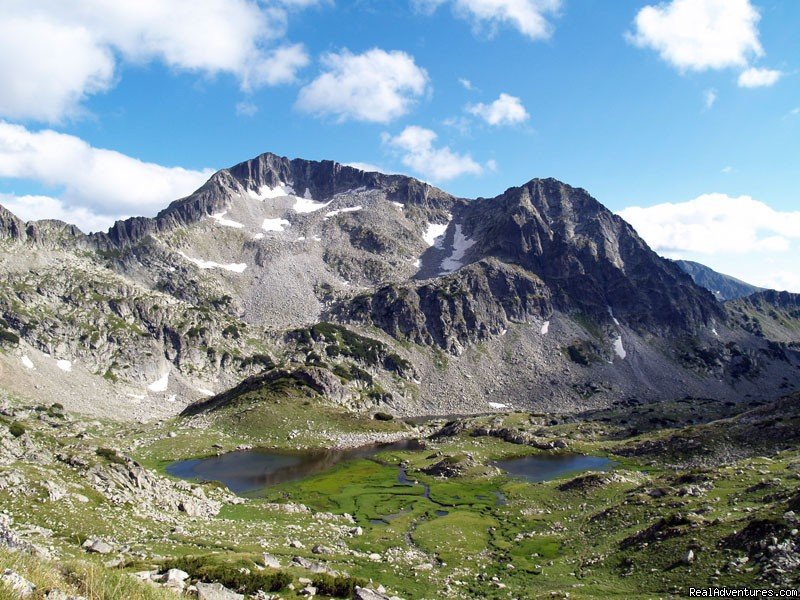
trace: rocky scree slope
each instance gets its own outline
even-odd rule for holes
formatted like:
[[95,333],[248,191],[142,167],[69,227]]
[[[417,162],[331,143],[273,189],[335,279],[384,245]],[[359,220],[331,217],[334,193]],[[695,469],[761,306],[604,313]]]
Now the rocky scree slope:
[[[798,333],[791,321],[769,315],[782,310],[779,297],[768,296],[745,307],[725,307],[673,263],[654,254],[632,228],[583,191],[551,179],[535,179],[495,198],[461,199],[406,176],[368,173],[330,161],[314,162],[266,154],[217,173],[194,194],[172,203],[154,218],[137,217],[116,223],[108,232],[85,235],[73,226],[53,221],[24,223],[0,207],[0,243],[3,247],[0,298],[4,352],[0,354],[0,384],[30,396],[53,392],[36,375],[47,373],[69,401],[91,386],[100,397],[81,411],[114,402],[122,413],[135,403],[134,415],[178,411],[189,402],[235,387],[241,380],[278,369],[287,374],[316,372],[312,379],[342,386],[329,400],[364,411],[387,407],[398,413],[478,412],[510,405],[568,410],[607,404],[612,398],[638,396],[655,400],[683,393],[723,398],[770,393],[798,383]],[[775,342],[787,345],[779,357],[770,346]],[[736,366],[752,354],[748,368]]]

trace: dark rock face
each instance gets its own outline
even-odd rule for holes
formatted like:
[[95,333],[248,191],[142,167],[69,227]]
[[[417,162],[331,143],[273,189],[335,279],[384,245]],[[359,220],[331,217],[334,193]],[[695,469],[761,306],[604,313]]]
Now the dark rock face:
[[762,307],[766,305],[786,310],[800,310],[800,294],[783,291],[769,290],[763,290],[748,297],[742,300],[739,304],[748,304],[754,307]]
[[225,208],[231,192],[244,189],[256,191],[263,186],[273,187],[289,184],[302,196],[307,189],[314,198],[321,199],[329,198],[336,194],[359,188],[385,190],[390,201],[432,208],[450,207],[454,200],[452,196],[427,184],[406,176],[367,172],[332,161],[311,161],[300,159],[291,160],[267,152],[257,157],[216,173],[200,188],[188,197],[175,201],[153,219],[137,217],[117,222],[106,234],[100,233],[93,236],[97,244],[103,247],[125,247],[136,243],[148,235],[188,225]]
[[19,241],[25,238],[24,227],[24,223],[4,207],[0,206],[0,237],[1,237],[15,241]]
[[449,276],[417,284],[391,285],[380,288],[373,294],[359,296],[335,310],[337,318],[376,325],[394,337],[408,339],[418,344],[435,345],[447,350],[457,352],[464,346],[500,333],[512,322],[522,322],[531,317],[548,317],[552,312],[549,289],[536,276],[517,267],[489,259],[468,266]]
[[535,179],[524,186],[507,190],[503,195],[490,200],[478,199],[467,208],[466,222],[473,238],[478,240],[472,255],[494,256],[504,261],[519,265],[537,275],[550,287],[555,307],[568,312],[578,310],[602,322],[610,321],[612,315],[633,329],[654,334],[690,331],[715,320],[724,321],[724,313],[711,294],[695,285],[688,276],[675,265],[655,254],[626,222],[612,213],[584,191],[551,179]]
[[6,239],[17,242],[29,242],[42,247],[58,248],[65,245],[73,246],[77,243],[84,243],[87,237],[75,226],[56,220],[43,220],[25,223],[2,206],[0,206],[0,239]]
[[699,263],[685,260],[678,260],[674,262],[683,270],[690,275],[696,284],[712,292],[718,300],[723,301],[732,300],[745,297],[762,290],[762,289],[730,276],[719,273]]

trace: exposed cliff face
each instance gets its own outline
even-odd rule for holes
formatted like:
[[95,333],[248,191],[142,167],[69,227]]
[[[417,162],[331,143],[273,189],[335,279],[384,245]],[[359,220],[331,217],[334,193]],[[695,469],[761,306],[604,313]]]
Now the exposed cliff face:
[[800,352],[800,303],[800,295],[784,291],[764,290],[740,299],[730,301],[725,303],[726,310],[736,324],[753,335],[786,345]]
[[85,235],[75,226],[56,220],[43,220],[25,223],[0,205],[0,240],[4,239],[11,242],[26,242],[43,247],[54,249],[65,247],[76,247],[80,245],[86,245],[87,240]]
[[552,179],[535,179],[524,186],[510,189],[497,198],[477,201],[469,206],[465,221],[477,243],[472,256],[489,255],[521,266],[539,276],[551,288],[554,304],[564,311],[580,310],[598,320],[608,322],[613,317],[642,333],[688,332],[716,321],[725,321],[724,313],[710,294],[697,286],[675,265],[655,254],[627,223],[604,207],[583,190],[574,188]]
[[437,346],[450,352],[458,353],[471,344],[503,333],[511,323],[519,323],[537,318],[543,320],[549,318],[552,308],[549,289],[538,277],[520,268],[492,259],[488,259],[467,266],[451,275],[422,283],[384,286],[372,293],[359,295],[333,312],[339,318],[374,325],[395,337],[419,344]]
[[9,211],[2,206],[0,206],[0,238],[4,238],[11,241],[19,241],[24,238],[24,223]]

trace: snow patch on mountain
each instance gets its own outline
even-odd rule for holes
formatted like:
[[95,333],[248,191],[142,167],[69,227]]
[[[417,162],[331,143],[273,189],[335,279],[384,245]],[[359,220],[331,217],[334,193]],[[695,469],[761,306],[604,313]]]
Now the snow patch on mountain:
[[182,257],[202,269],[211,269],[218,268],[237,273],[243,273],[247,267],[247,263],[242,263],[222,264],[211,261],[200,259],[191,258],[182,252],[178,252]]
[[333,210],[326,213],[325,220],[329,219],[343,213],[355,212],[363,210],[363,206],[358,205],[356,206]]
[[35,367],[33,363],[30,358],[26,355],[25,355],[21,357],[21,361],[24,367],[28,369],[34,369]]
[[262,224],[262,230],[270,232],[283,232],[287,228],[291,226],[291,224],[288,220],[280,218],[265,218]]
[[169,382],[170,372],[168,369],[159,379],[148,385],[148,390],[152,392],[165,392],[168,388]]
[[444,235],[449,224],[449,219],[447,223],[442,224],[436,223],[429,223],[423,235],[423,238],[428,246],[440,248],[444,240]]
[[58,360],[56,364],[58,368],[65,372],[70,372],[72,369],[72,364],[70,361],[66,360]]
[[332,202],[330,201],[326,203],[321,202],[317,202],[312,199],[307,198],[295,197],[295,203],[292,208],[295,212],[307,214],[308,213],[313,213],[326,207]]
[[549,331],[550,324],[550,320],[544,322],[541,328],[541,335],[547,335]]
[[244,227],[243,223],[224,218],[228,211],[222,211],[224,212],[216,213],[209,216],[219,224],[219,225],[229,227],[240,229]]
[[461,225],[456,225],[453,243],[453,249],[451,255],[444,260],[442,264],[442,273],[452,273],[462,267],[465,254],[476,242],[468,238],[462,233]]
[[617,356],[622,359],[626,359],[627,353],[623,345],[622,335],[618,335],[614,342],[614,350]]
[[287,184],[279,184],[273,188],[266,185],[259,187],[257,191],[252,190],[248,190],[248,195],[255,200],[261,201],[294,195],[295,191],[291,185]]

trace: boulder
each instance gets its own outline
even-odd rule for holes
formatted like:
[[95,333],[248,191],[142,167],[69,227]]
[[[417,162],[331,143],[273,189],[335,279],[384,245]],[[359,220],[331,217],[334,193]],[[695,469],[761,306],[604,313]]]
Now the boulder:
[[276,569],[280,569],[281,567],[280,561],[272,555],[265,553],[263,556],[263,561],[265,566],[271,568]]
[[197,600],[244,600],[244,595],[236,593],[218,583],[197,583]]
[[36,586],[11,569],[6,568],[0,576],[0,580],[20,597],[24,598],[32,596],[35,592]]
[[355,587],[355,593],[353,597],[356,600],[390,600],[391,597],[381,592],[369,588]]
[[107,543],[101,540],[97,539],[87,540],[83,545],[87,552],[101,554],[109,554],[113,551],[113,547]]

